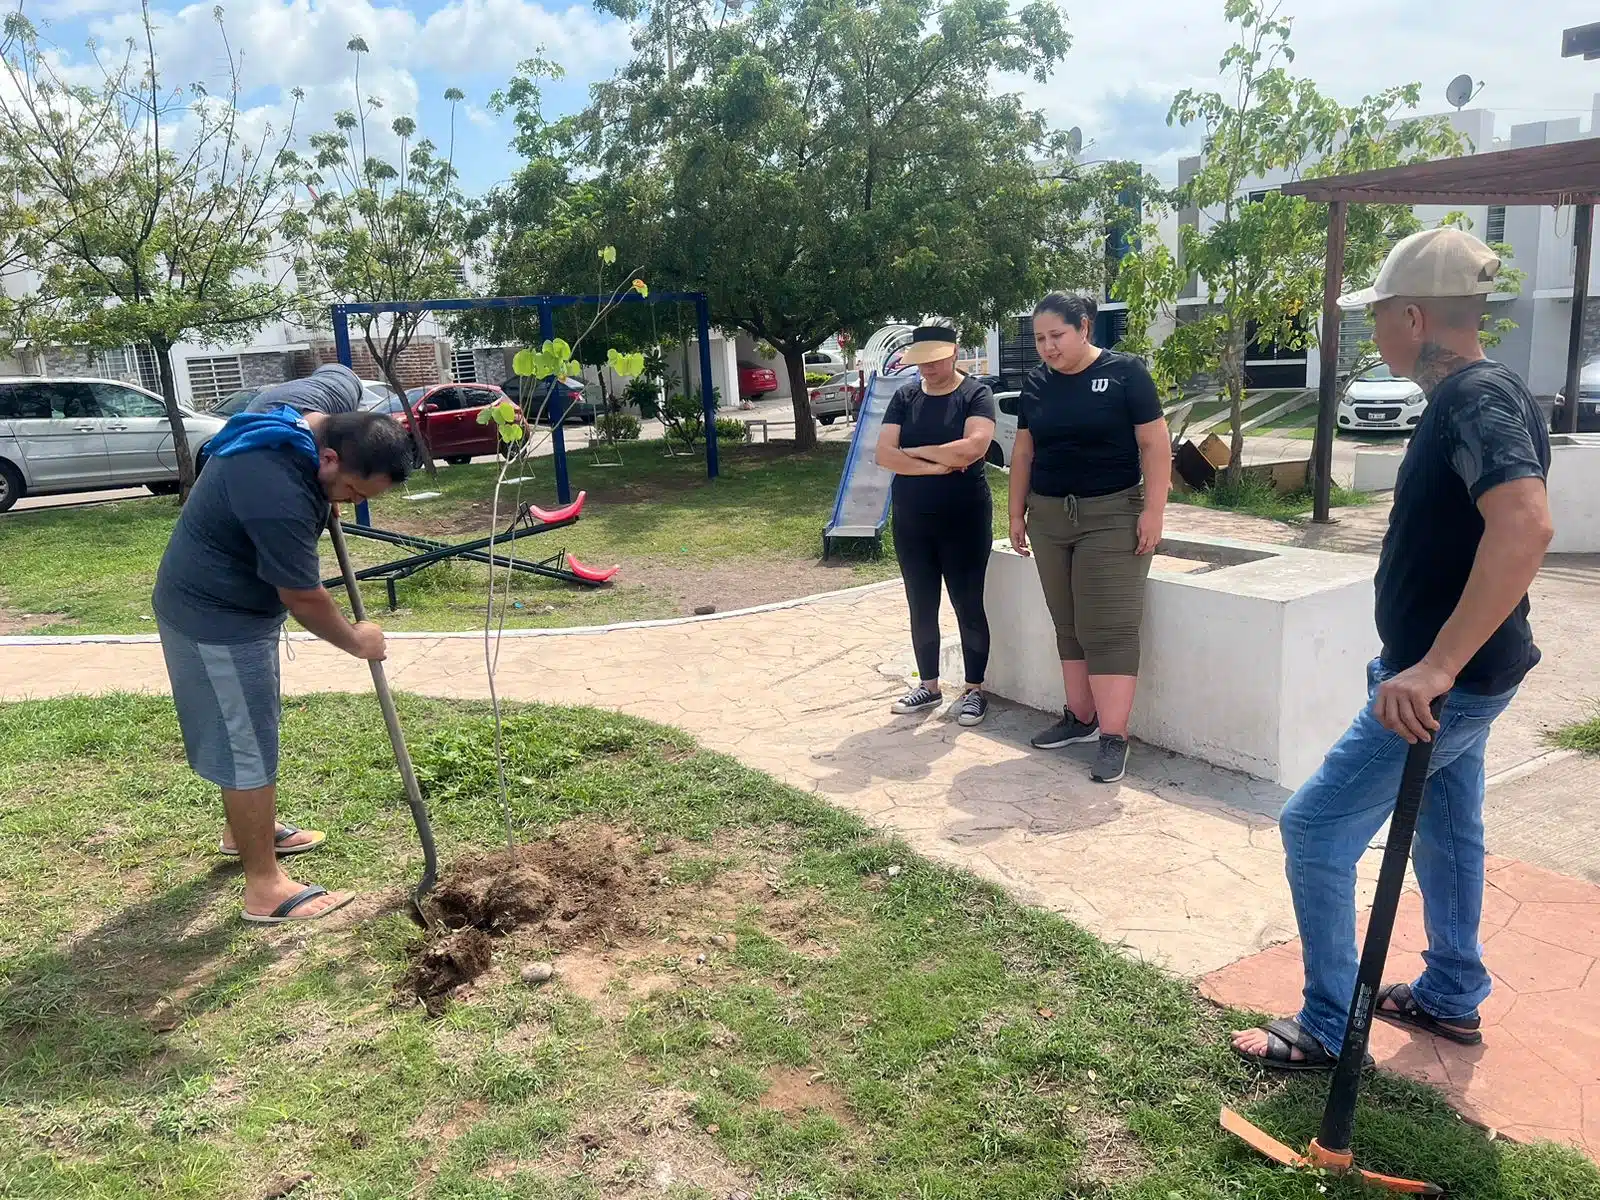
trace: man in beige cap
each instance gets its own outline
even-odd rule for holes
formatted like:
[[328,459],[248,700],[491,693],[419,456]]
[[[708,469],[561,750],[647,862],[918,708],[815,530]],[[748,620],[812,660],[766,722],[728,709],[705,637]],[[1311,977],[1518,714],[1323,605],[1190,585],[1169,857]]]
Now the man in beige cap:
[[[1470,1046],[1482,1040],[1477,1009],[1491,990],[1478,939],[1484,884],[1483,803],[1486,741],[1492,724],[1540,657],[1529,630],[1527,593],[1552,535],[1544,481],[1551,452],[1541,413],[1523,381],[1483,355],[1478,332],[1501,262],[1483,242],[1455,228],[1438,228],[1407,237],[1392,249],[1373,286],[1340,298],[1343,308],[1371,307],[1378,350],[1394,374],[1421,384],[1430,401],[1403,458],[1376,577],[1376,621],[1383,651],[1368,669],[1372,704],[1359,715],[1313,777],[1289,800],[1279,821],[1303,953],[1305,987],[1299,1016],[1235,1034],[1232,1047],[1250,1061],[1278,1070],[1328,1070],[1341,1047],[1357,972],[1355,888],[1357,862],[1394,807],[1407,746],[1418,740],[1435,742],[1429,784],[1417,822],[1413,861],[1423,900],[1429,942],[1422,977],[1381,990],[1378,1018]],[[1441,696],[1445,702],[1436,721],[1430,704]]]

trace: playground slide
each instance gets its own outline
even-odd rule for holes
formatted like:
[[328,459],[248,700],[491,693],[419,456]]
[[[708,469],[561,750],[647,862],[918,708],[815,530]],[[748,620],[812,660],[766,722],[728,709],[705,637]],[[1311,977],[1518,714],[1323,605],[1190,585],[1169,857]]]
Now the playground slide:
[[899,388],[918,376],[914,367],[874,373],[869,378],[830,520],[823,531],[824,557],[840,542],[863,538],[877,544],[887,520],[893,473],[877,465],[875,451],[887,404]]

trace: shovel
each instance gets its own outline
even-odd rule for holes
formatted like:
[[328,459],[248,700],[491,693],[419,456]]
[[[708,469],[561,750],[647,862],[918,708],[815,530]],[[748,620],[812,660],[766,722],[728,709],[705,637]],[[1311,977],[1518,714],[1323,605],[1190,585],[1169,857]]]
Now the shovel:
[[[1404,765],[1396,805],[1391,821],[1341,1052],[1334,1070],[1319,1131],[1304,1156],[1266,1133],[1237,1112],[1223,1108],[1220,1125],[1271,1160],[1292,1168],[1312,1168],[1359,1177],[1366,1184],[1398,1193],[1427,1196],[1443,1196],[1443,1189],[1434,1184],[1366,1171],[1355,1166],[1350,1145],[1363,1065],[1417,820],[1427,780],[1433,747],[1432,741],[1412,743]],[[1443,699],[1433,702],[1433,717],[1438,721]]]
[[[425,929],[432,929],[432,923],[422,902],[424,898],[437,884],[437,858],[428,811],[423,801],[381,661],[370,661],[369,665],[380,708],[383,715],[424,856],[424,872],[410,900],[413,911]],[[357,622],[365,621],[364,606],[336,509],[330,508],[328,527],[354,617]]]

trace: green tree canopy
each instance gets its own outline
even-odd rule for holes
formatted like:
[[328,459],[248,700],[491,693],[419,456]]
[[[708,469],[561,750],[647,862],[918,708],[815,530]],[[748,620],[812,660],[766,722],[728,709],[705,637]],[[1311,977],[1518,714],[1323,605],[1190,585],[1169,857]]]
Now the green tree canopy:
[[[1176,95],[1167,123],[1197,127],[1202,136],[1200,169],[1171,198],[1178,208],[1199,212],[1198,223],[1182,225],[1177,256],[1149,229],[1142,250],[1124,259],[1113,290],[1129,304],[1129,348],[1148,349],[1150,325],[1163,310],[1176,320],[1175,329],[1153,353],[1155,374],[1168,389],[1183,388],[1197,377],[1210,377],[1230,401],[1232,436],[1230,471],[1238,471],[1243,451],[1242,418],[1246,351],[1251,342],[1301,348],[1314,344],[1318,336],[1327,237],[1327,208],[1271,189],[1253,199],[1244,189],[1247,181],[1361,171],[1460,154],[1466,143],[1443,119],[1406,118],[1420,103],[1420,84],[1391,87],[1346,107],[1320,93],[1312,81],[1289,74],[1291,20],[1268,0],[1226,0],[1226,16],[1239,27],[1239,39],[1220,60],[1225,91],[1187,90]],[[1369,280],[1394,241],[1419,227],[1409,206],[1358,205],[1350,209],[1344,267],[1347,280]],[[1180,313],[1175,304],[1187,281],[1196,275],[1206,304]]]
[[[602,0],[602,7],[641,24],[632,61],[613,78],[595,87],[585,112],[551,128],[535,118],[518,125],[533,176],[519,179],[529,197],[553,181],[551,146],[569,147],[592,175],[578,184],[563,180],[541,231],[516,240],[540,220],[531,203],[504,228],[496,269],[562,283],[564,262],[592,263],[593,245],[615,244],[621,263],[640,263],[653,288],[705,291],[717,326],[740,330],[780,350],[792,380],[804,380],[803,356],[832,334],[935,313],[969,326],[1002,320],[1052,286],[1078,286],[1101,278],[1102,259],[1089,211],[1099,176],[1052,177],[1060,142],[1040,115],[991,85],[995,72],[1028,73],[1045,80],[1069,47],[1060,11],[1044,0],[1013,10],[1006,0],[760,0],[740,8],[696,0],[644,10],[629,0]],[[803,383],[794,397],[797,443],[811,445],[815,431]]]

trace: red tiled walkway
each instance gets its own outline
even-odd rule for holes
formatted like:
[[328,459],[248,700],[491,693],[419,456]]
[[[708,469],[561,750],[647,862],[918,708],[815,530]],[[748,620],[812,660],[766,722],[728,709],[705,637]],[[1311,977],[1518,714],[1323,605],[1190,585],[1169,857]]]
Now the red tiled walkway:
[[[1371,1050],[1382,1068],[1438,1086],[1466,1118],[1518,1141],[1547,1139],[1576,1145],[1600,1162],[1600,901],[1600,887],[1505,859],[1490,859],[1482,939],[1495,990],[1482,1009],[1484,1044],[1470,1048],[1376,1023]],[[1297,1011],[1302,983],[1298,940],[1239,961],[1204,978],[1201,989],[1216,1002],[1285,1016]],[[1420,951],[1426,946],[1419,895],[1409,890],[1402,899],[1386,977],[1391,982],[1415,978],[1422,968]]]

